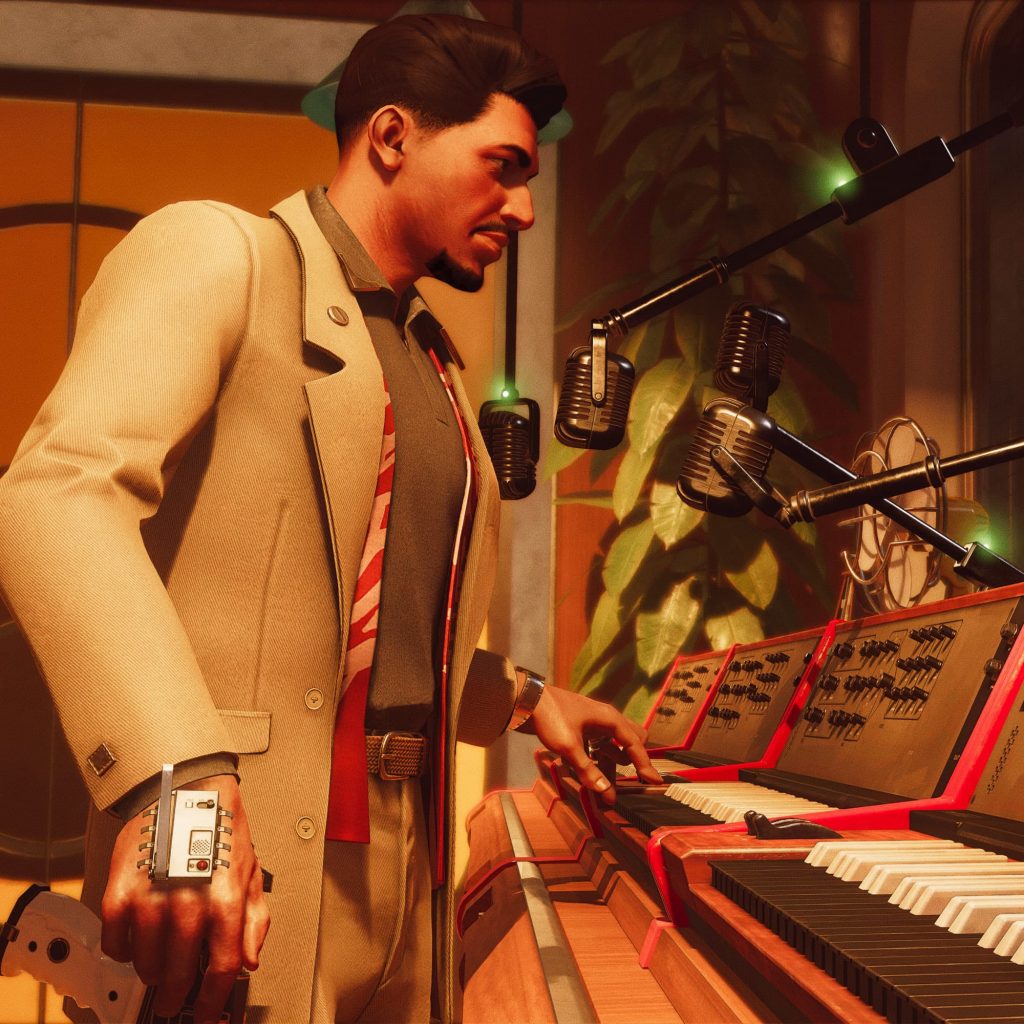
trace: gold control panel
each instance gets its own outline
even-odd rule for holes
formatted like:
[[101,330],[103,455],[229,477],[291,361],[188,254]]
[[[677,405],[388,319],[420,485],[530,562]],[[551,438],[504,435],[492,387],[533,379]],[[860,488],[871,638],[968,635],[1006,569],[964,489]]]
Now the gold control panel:
[[730,651],[720,651],[696,656],[678,656],[669,670],[666,686],[648,727],[647,747],[677,746],[685,740],[710,694],[714,683]]
[[1018,596],[969,595],[969,599],[957,599],[905,612],[885,614],[838,626],[833,644],[799,722],[780,757],[777,770],[914,799],[930,797],[940,792],[1004,664],[1024,613],[1024,604]]
[[787,638],[778,638],[737,647],[705,717],[690,748],[695,753],[710,755],[725,761],[736,763],[755,761],[762,757],[797,689],[804,676],[811,668],[810,664],[824,631],[819,630]]

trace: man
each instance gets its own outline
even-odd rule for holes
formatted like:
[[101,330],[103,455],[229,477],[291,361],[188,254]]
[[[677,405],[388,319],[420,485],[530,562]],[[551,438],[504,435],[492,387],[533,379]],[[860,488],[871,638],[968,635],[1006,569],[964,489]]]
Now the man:
[[[0,591],[32,643],[93,800],[84,900],[102,905],[104,950],[156,987],[155,1011],[172,1015],[185,999],[204,943],[210,960],[196,1009],[198,1021],[214,1021],[239,968],[254,970],[248,1021],[425,1020],[431,1015],[431,960],[441,961],[435,1013],[455,1014],[453,886],[443,883],[454,842],[450,817],[455,739],[488,744],[509,726],[526,726],[579,769],[586,786],[610,796],[610,785],[584,753],[584,735],[611,736],[648,775],[642,732],[607,706],[543,684],[497,655],[475,650],[493,581],[498,507],[494,476],[439,325],[411,287],[425,273],[472,291],[509,239],[534,221],[528,183],[537,170],[537,133],[565,96],[553,66],[506,29],[456,18],[412,17],[387,22],[357,43],[338,89],[339,168],[328,189],[290,196],[263,219],[217,203],[182,203],[147,218],[111,253],[82,305],[73,353],[0,486]],[[174,763],[176,788],[216,789],[233,819],[211,883],[160,884],[150,881],[146,861],[157,772]],[[431,936],[431,887],[436,887],[436,945]],[[274,875],[271,895],[263,894],[261,867]]]

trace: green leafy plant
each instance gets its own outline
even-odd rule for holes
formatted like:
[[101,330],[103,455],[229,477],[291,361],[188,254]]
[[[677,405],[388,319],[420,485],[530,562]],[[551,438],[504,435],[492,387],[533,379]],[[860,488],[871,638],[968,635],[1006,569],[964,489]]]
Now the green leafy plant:
[[[685,449],[710,392],[711,368],[725,314],[740,296],[785,312],[793,327],[788,359],[822,380],[835,397],[855,406],[855,389],[829,354],[829,319],[822,297],[852,297],[854,284],[835,227],[818,231],[753,264],[733,280],[636,329],[620,348],[638,369],[624,452],[589,454],[592,484],[621,455],[612,491],[561,495],[558,502],[604,505],[614,516],[588,576],[589,635],[575,659],[571,683],[576,689],[615,701],[636,717],[643,713],[672,658],[680,651],[748,642],[803,626],[809,602],[825,617],[831,603],[813,528],[782,531],[756,512],[741,519],[707,517],[680,502],[674,486]],[[821,205],[836,185],[836,168],[850,170],[835,147],[821,139],[805,82],[807,35],[798,6],[786,0],[700,0],[679,15],[624,37],[604,58],[609,65],[624,62],[631,85],[610,97],[597,154],[624,153],[622,181],[599,208],[591,228],[610,234],[643,214],[649,217],[650,263],[647,274],[611,284],[579,305],[563,326],[589,314],[614,291],[633,285],[638,295],[688,271],[712,255],[730,253]],[[790,376],[771,399],[770,411],[783,427],[803,437],[814,436],[810,415]],[[807,483],[781,457],[772,467],[772,480],[787,494]],[[548,451],[548,473],[557,472],[583,454],[554,443]]]

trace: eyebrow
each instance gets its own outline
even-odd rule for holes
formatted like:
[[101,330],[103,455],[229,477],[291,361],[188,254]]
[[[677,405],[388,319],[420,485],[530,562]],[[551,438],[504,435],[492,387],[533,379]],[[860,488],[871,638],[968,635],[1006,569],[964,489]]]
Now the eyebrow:
[[[532,159],[529,153],[521,147],[515,144],[509,143],[501,144],[501,148],[504,148],[514,153],[521,168],[526,169],[532,166]],[[535,177],[539,171],[535,171],[530,177]]]

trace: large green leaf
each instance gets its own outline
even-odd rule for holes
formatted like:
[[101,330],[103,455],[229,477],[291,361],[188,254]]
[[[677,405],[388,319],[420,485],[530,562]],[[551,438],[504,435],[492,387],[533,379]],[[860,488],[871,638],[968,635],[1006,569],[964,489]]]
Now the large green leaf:
[[771,397],[771,412],[773,417],[784,429],[801,437],[809,432],[811,418],[803,399],[797,390],[792,380],[784,377],[778,389]]
[[719,205],[718,195],[710,195],[694,210],[691,219],[669,226],[662,220],[660,207],[652,214],[650,268],[653,274],[670,276],[665,272],[684,258],[691,264],[697,262],[696,258],[686,255],[710,244],[707,240],[710,236],[707,221]]
[[738,572],[728,572],[724,574],[729,583],[741,594],[750,605],[763,610],[769,605],[776,593],[779,575],[779,565],[775,554],[770,545],[765,540],[756,556],[747,568]]
[[617,230],[625,216],[629,213],[634,202],[643,196],[647,189],[657,181],[657,176],[652,172],[645,172],[624,178],[603,200],[592,218],[588,227],[591,234],[595,234],[615,207],[622,203],[622,210],[612,230]]
[[830,354],[817,347],[810,344],[802,337],[794,333],[790,338],[789,352],[792,360],[811,372],[852,409],[859,409],[859,389],[857,384]]
[[602,154],[639,115],[663,105],[664,99],[658,84],[640,89],[630,89],[617,92],[612,95],[607,103],[605,120],[596,147],[596,154]]
[[687,41],[696,48],[701,55],[707,57],[719,55],[728,40],[733,21],[732,5],[721,0],[703,0],[688,7],[686,23]]
[[644,176],[667,176],[688,158],[703,137],[704,133],[713,120],[710,114],[680,122],[676,118],[669,124],[658,127],[636,145],[627,162],[625,174],[627,179],[638,178]]
[[618,600],[621,593],[651,550],[654,534],[653,522],[649,519],[645,519],[639,523],[622,530],[609,549],[602,572],[602,578],[606,591]]
[[558,496],[553,503],[557,505],[584,505],[611,509],[612,505],[611,493],[607,491],[586,491],[572,493]]
[[658,361],[664,341],[667,324],[666,317],[658,317],[653,320],[640,325],[629,334],[618,349],[619,353],[632,362],[638,377]]
[[[785,314],[790,321],[792,334],[806,338],[818,350],[828,349],[831,344],[831,328],[829,314],[824,303],[802,276],[802,265],[795,260],[796,266],[788,268],[783,265],[787,254],[780,252],[773,255],[771,259],[758,268],[756,275],[769,298],[769,304]],[[800,278],[793,272],[798,266],[801,270]]]
[[778,0],[739,0],[739,8],[743,16],[749,19],[754,29],[768,41],[785,48],[795,56],[805,56],[808,46],[808,34],[802,18],[794,3]]
[[660,680],[657,679],[636,687],[629,693],[625,704],[622,710],[623,715],[631,721],[641,725],[645,721],[656,698],[660,689]]
[[570,682],[571,688],[576,689],[584,682],[595,666],[607,653],[623,629],[623,624],[620,620],[618,602],[615,596],[606,592],[602,594],[591,618],[590,631],[573,664]]
[[785,574],[784,589],[800,589],[812,596],[824,611],[830,609],[836,599],[825,576],[824,562],[815,527],[811,524],[797,524],[790,531],[775,530],[767,537],[774,549]]
[[574,463],[586,453],[586,449],[575,448],[564,445],[556,439],[552,438],[548,443],[542,460],[541,473],[541,479],[545,481],[550,479],[556,474]]
[[719,567],[726,572],[742,572],[753,562],[760,550],[764,539],[764,519],[759,520],[755,517],[763,515],[755,509],[742,517],[730,517],[711,515],[707,517],[706,524],[711,544],[717,556]]
[[813,274],[822,280],[832,291],[837,298],[854,298],[856,293],[855,281],[849,264],[842,254],[836,250],[827,232],[819,231],[790,243],[788,247],[790,252],[796,256],[812,270]]
[[635,671],[635,645],[631,642],[617,649],[614,654],[600,662],[578,688],[582,694],[600,699],[614,700],[623,696],[621,689],[629,690],[633,689],[631,678],[627,685],[619,688],[620,692],[616,693],[613,687],[619,681],[624,669],[628,666],[633,666]]
[[752,643],[764,639],[763,627],[758,617],[747,608],[740,608],[727,615],[707,618],[704,623],[704,629],[712,650],[722,650],[736,643]]
[[613,511],[620,522],[627,518],[636,506],[641,493],[654,465],[657,451],[653,448],[645,453],[629,446],[619,466],[613,490]]
[[703,521],[704,513],[689,506],[681,501],[673,485],[656,481],[652,487],[650,500],[651,520],[656,535],[665,547],[671,547],[677,544],[692,532]]
[[661,83],[673,73],[679,65],[686,43],[686,27],[682,19],[671,18],[654,25],[626,54],[626,62],[632,74],[634,85],[638,87]]
[[632,399],[627,431],[631,447],[644,455],[661,443],[668,427],[688,397],[695,373],[693,362],[683,357],[663,359],[648,370],[637,381]]
[[701,604],[693,599],[691,591],[694,578],[690,577],[676,584],[660,608],[655,613],[638,615],[636,622],[636,636],[637,662],[641,670],[649,676],[654,676],[661,672],[684,647],[699,622],[701,611]]

